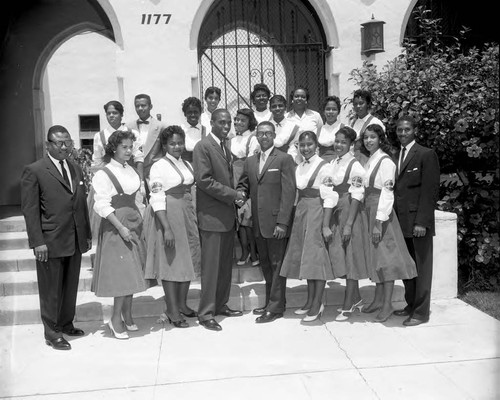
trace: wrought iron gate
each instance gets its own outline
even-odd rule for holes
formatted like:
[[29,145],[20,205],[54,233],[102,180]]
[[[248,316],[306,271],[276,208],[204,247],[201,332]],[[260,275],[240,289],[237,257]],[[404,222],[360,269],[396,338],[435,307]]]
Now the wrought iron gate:
[[325,65],[326,48],[324,34],[316,14],[307,3],[299,0],[219,0],[214,3],[208,12],[200,32],[199,53],[200,99],[208,86],[215,86],[222,89],[221,103],[233,114],[237,108],[251,108],[250,94],[255,83],[264,82],[270,89],[272,94],[281,94],[288,99],[292,89],[297,86],[305,86],[310,92],[309,107],[318,110],[326,94]]

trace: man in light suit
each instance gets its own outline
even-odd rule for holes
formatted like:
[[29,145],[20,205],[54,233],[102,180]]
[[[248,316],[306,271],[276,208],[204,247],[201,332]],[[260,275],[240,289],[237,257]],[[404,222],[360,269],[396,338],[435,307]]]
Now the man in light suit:
[[295,164],[292,157],[274,147],[275,127],[271,121],[263,121],[258,125],[256,134],[261,150],[259,154],[248,157],[245,161],[244,170],[237,187],[250,195],[253,227],[261,266],[266,284],[266,295],[264,307],[255,309],[253,313],[260,316],[256,319],[257,323],[271,322],[283,316],[285,305],[286,277],[280,276],[281,264],[284,256],[292,222],[292,213],[295,197],[296,188],[295,179]]
[[215,314],[230,317],[243,315],[241,311],[231,310],[226,304],[229,299],[233,261],[233,251],[236,219],[235,202],[243,199],[243,193],[234,189],[231,162],[231,153],[225,143],[231,127],[231,117],[228,111],[224,109],[217,109],[211,115],[211,132],[195,145],[193,152],[193,166],[196,185],[196,199],[198,223],[200,232],[201,250],[201,290],[198,316],[200,324],[209,330],[220,331],[222,328],[214,318]]
[[[151,116],[151,111],[153,107],[150,96],[146,94],[137,94],[134,99],[135,110],[139,118],[128,123],[127,126],[129,129],[139,131],[139,136],[137,139],[144,155],[143,172],[143,176],[146,182],[146,192],[149,192],[147,182],[152,164],[163,156],[159,135],[162,129],[166,128],[166,124]],[[138,174],[142,174],[140,170]]]
[[438,157],[434,151],[415,142],[415,138],[417,131],[416,121],[410,116],[402,116],[397,123],[396,131],[401,147],[394,159],[397,166],[395,189],[395,208],[409,252],[416,264],[418,277],[408,280],[404,280],[406,308],[395,311],[395,315],[408,317],[402,322],[406,326],[415,326],[429,321],[433,262],[433,237],[435,233],[435,223],[434,212],[439,190],[440,172]]
[[22,210],[26,223],[29,245],[35,252],[41,316],[44,327],[44,333],[47,345],[59,350],[68,350],[72,347],[62,335],[81,336],[85,333],[72,325],[74,320],[82,253],[90,250],[92,243],[83,172],[79,166],[68,159],[73,149],[73,142],[66,128],[57,124],[49,129],[46,142],[47,156],[25,167],[21,179]]

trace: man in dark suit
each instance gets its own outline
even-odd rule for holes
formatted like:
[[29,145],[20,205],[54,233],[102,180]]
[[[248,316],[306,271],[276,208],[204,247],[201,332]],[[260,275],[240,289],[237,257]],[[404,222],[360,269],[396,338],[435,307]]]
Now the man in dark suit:
[[274,147],[275,131],[275,125],[268,121],[263,121],[258,125],[256,134],[261,150],[259,154],[248,157],[245,161],[244,170],[237,188],[249,194],[251,201],[253,227],[261,266],[266,284],[266,295],[264,307],[255,309],[253,313],[260,316],[256,319],[257,323],[271,322],[283,316],[285,305],[286,277],[280,276],[281,265],[285,253],[287,241],[291,229],[292,215],[296,189],[295,180],[295,164],[292,157]]
[[44,327],[44,333],[47,344],[58,350],[69,350],[72,346],[64,339],[63,334],[71,336],[82,336],[85,332],[73,326],[82,254],[90,249],[92,244],[83,173],[80,167],[68,159],[73,149],[73,142],[66,128],[57,124],[49,129],[46,142],[47,156],[25,167],[21,179],[22,210],[26,223],[29,245],[35,252],[41,316]]
[[231,128],[231,117],[228,111],[224,109],[217,109],[211,115],[211,133],[196,144],[193,153],[193,166],[196,185],[196,199],[198,223],[200,232],[201,250],[201,290],[198,316],[200,324],[209,330],[220,331],[221,327],[214,318],[215,314],[230,317],[243,315],[241,311],[231,310],[226,304],[229,299],[233,261],[233,251],[236,219],[235,202],[244,198],[242,192],[234,190],[231,162],[231,154],[226,145],[227,136]]
[[396,131],[401,147],[394,159],[397,166],[395,189],[395,208],[409,252],[416,264],[418,277],[404,281],[406,308],[395,311],[395,315],[408,317],[402,322],[406,326],[415,326],[429,321],[433,262],[433,237],[435,233],[435,222],[434,213],[439,191],[440,173],[439,163],[437,155],[433,150],[420,145],[414,141],[417,131],[416,121],[410,116],[403,116],[398,120]]

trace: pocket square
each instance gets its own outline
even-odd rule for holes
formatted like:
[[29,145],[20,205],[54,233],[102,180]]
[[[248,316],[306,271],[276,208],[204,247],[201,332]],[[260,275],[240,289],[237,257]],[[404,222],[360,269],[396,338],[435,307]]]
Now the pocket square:
[[411,170],[407,170],[407,172],[409,172],[418,171],[418,167],[416,167]]
[[279,171],[279,169],[269,169],[268,172],[272,172]]
[[79,185],[83,185],[84,184],[82,180],[81,182],[80,180]]

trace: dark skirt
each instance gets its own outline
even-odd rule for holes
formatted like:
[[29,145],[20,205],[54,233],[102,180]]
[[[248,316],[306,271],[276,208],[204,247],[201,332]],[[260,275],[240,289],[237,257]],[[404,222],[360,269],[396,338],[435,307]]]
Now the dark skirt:
[[366,216],[368,221],[369,257],[368,262],[368,271],[370,279],[377,283],[401,279],[410,279],[417,276],[417,272],[415,264],[408,251],[396,214],[392,211],[388,220],[382,223],[382,236],[381,240],[377,245],[373,244],[371,237],[375,223],[380,194],[376,192],[370,194],[366,194],[365,203]]
[[319,197],[309,198],[300,198],[296,208],[292,228],[280,275],[288,278],[297,279],[329,280],[334,278],[333,270],[322,233],[323,208]]
[[359,205],[357,214],[352,225],[350,241],[344,246],[342,240],[342,232],[349,215],[349,211],[351,204],[351,198],[349,193],[344,193],[340,197],[337,205],[333,212],[330,225],[332,232],[332,238],[328,245],[328,250],[334,273],[334,278],[344,278],[356,280],[365,279],[369,277],[367,263],[369,256],[369,247],[367,231],[366,217],[362,203]]
[[105,218],[101,218],[91,289],[98,297],[119,297],[141,292],[147,289],[143,273],[143,269],[146,255],[144,238],[142,234],[143,220],[137,208],[125,206],[115,210],[115,215],[124,226],[130,230],[132,237],[131,242],[126,242],[120,235],[114,226]]

